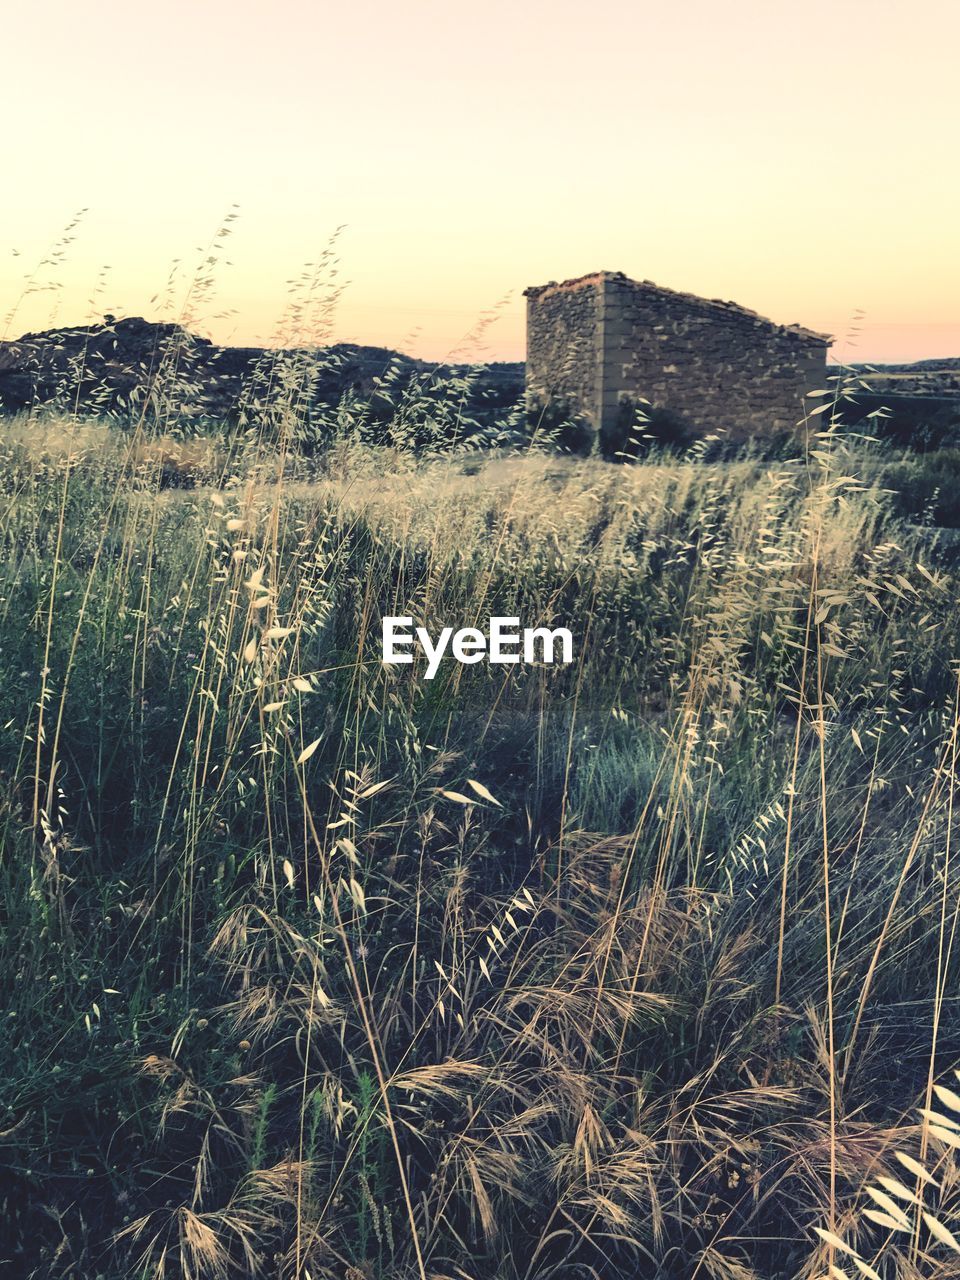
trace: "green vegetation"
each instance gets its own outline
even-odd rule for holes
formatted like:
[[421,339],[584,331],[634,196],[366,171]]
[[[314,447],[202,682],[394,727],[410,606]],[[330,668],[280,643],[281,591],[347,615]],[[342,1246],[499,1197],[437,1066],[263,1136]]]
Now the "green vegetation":
[[[952,549],[935,528],[906,523],[933,459],[899,462],[897,499],[885,457],[824,432],[800,461],[655,457],[628,468],[527,450],[518,453],[370,448],[349,431],[310,458],[290,450],[280,412],[270,438],[169,440],[69,421],[7,425],[0,500],[0,793],[3,1034],[0,1038],[0,1259],[9,1274],[56,1280],[240,1277],[556,1280],[639,1276],[771,1280],[855,1267],[838,1240],[884,1277],[950,1274],[956,1123],[915,1119],[960,1059],[956,785],[960,611]],[[379,620],[386,613],[462,625],[497,614],[575,630],[572,667],[442,666],[435,681],[379,662]],[[886,1210],[864,1187],[897,1167],[912,1196],[927,1184],[895,1163],[896,1150],[932,1171],[937,1199]]]
[[917,522],[956,529],[960,527],[960,449],[940,449],[930,453],[918,456],[906,456],[903,460],[891,464],[884,473],[883,480],[895,496],[896,509],[906,518]]

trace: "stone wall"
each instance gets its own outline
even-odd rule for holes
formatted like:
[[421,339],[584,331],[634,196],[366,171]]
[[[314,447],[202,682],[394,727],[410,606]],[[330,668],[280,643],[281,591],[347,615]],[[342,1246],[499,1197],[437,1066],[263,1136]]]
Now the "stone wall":
[[624,401],[646,400],[657,409],[665,409],[697,435],[721,430],[733,441],[792,428],[803,418],[805,393],[825,386],[828,337],[796,326],[779,326],[736,304],[706,299],[631,280],[620,273],[602,272],[576,280],[528,290],[527,389],[535,404],[564,399],[600,433],[613,432],[622,419]]
[[534,413],[551,405],[562,412],[567,405],[574,413],[583,415],[594,429],[598,428],[603,363],[600,309],[603,298],[600,275],[561,285],[553,284],[527,291],[527,336],[526,385],[529,404]]

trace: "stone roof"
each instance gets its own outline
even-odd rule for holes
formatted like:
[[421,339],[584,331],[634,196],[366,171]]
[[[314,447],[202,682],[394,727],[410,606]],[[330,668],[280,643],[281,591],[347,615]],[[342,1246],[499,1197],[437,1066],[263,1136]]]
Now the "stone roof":
[[638,290],[653,292],[663,297],[684,302],[700,311],[709,310],[720,316],[736,317],[765,325],[772,329],[788,332],[812,344],[828,346],[833,341],[832,336],[803,327],[798,324],[782,325],[736,303],[719,299],[709,299],[693,294],[667,288],[649,280],[636,281],[626,276],[624,272],[598,271],[560,282],[552,281],[540,286],[532,286],[523,291],[525,297],[539,298],[564,291],[571,291],[598,285],[605,281],[613,281],[628,285]]

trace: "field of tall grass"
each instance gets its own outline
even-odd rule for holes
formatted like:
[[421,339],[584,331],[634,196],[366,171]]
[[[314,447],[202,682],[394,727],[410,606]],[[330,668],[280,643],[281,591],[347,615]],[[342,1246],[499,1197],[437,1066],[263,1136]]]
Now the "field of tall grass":
[[[0,475],[0,949],[0,1265],[35,1280],[241,1280],[609,1280],[637,1276],[714,1280],[960,1276],[958,1001],[960,890],[955,828],[960,616],[957,557],[946,532],[901,519],[878,452],[825,427],[793,461],[657,456],[622,467],[534,448],[429,450],[341,437],[307,458],[280,433],[174,439],[68,417],[5,424]],[[442,666],[436,678],[380,662],[380,619],[387,614],[461,627],[499,614],[574,631],[571,666]]]

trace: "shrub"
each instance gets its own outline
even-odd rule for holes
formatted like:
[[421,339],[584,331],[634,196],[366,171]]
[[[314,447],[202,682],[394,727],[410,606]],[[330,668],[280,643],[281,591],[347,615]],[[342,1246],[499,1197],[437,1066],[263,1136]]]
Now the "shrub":
[[605,460],[620,462],[635,460],[644,456],[652,449],[683,451],[691,446],[699,434],[679,413],[668,408],[641,403],[625,397],[621,401],[614,424],[602,430],[600,438],[600,451]]
[[950,448],[891,463],[882,473],[882,484],[893,491],[894,508],[900,516],[917,523],[933,524],[949,528],[960,528],[960,449]]

